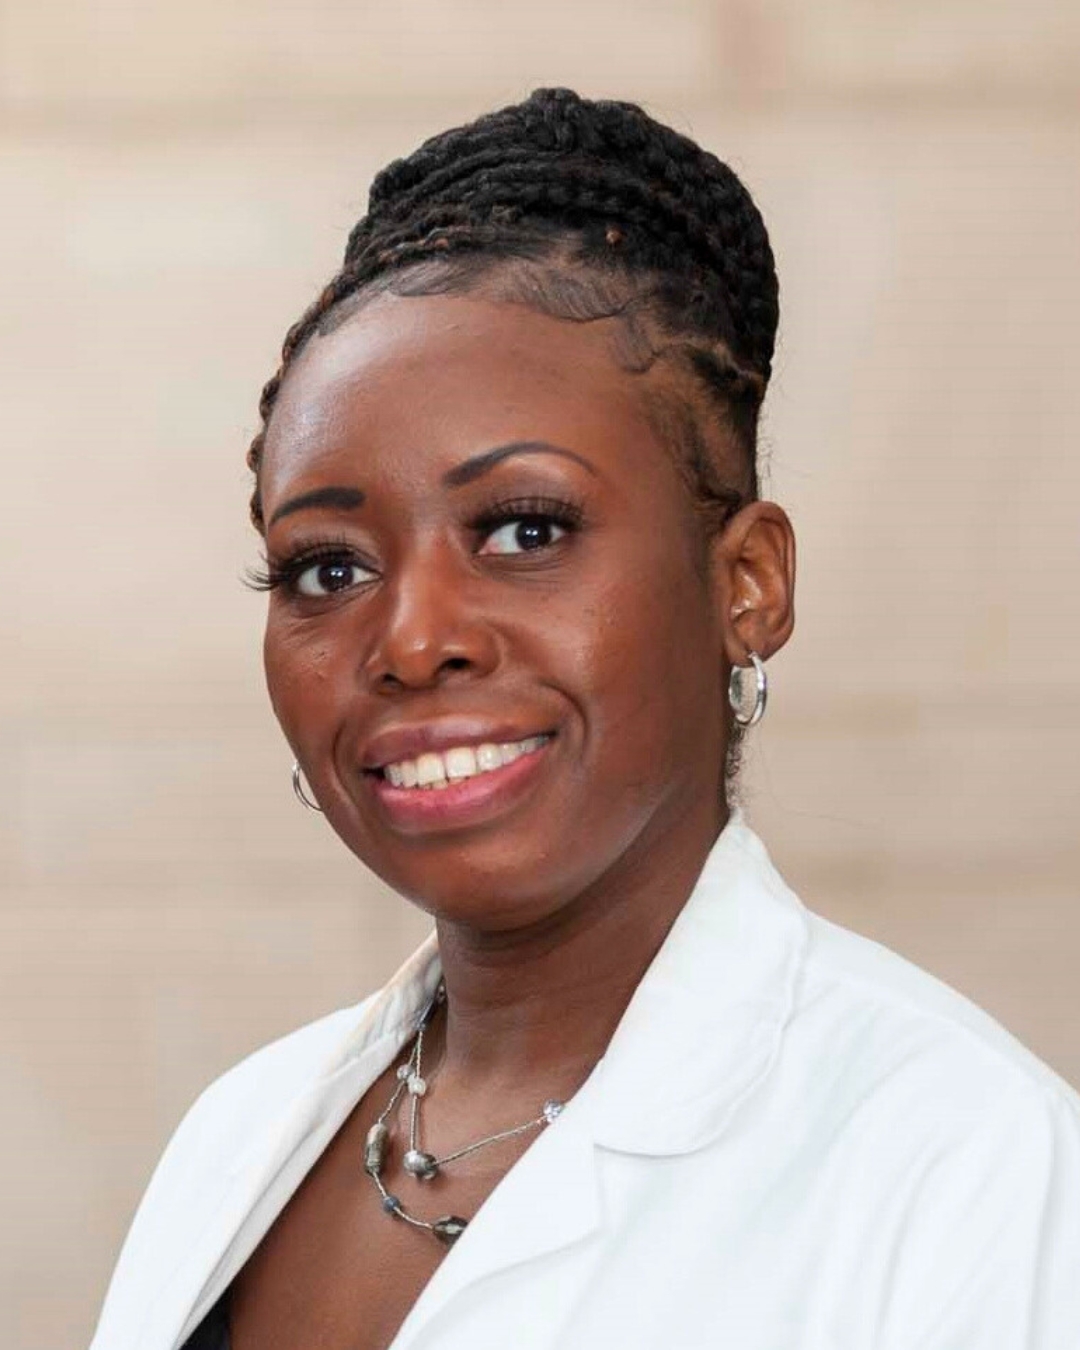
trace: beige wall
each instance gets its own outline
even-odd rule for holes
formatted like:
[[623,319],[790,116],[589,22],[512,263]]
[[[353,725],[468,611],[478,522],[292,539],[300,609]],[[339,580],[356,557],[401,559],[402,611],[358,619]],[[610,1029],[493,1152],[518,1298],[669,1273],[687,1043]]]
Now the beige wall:
[[982,1001],[1067,1075],[1080,1082],[1080,844],[1075,827],[1080,796],[1080,256],[1080,12],[1062,0],[944,0],[875,6],[850,0],[551,0],[413,0],[393,6],[311,0],[301,10],[242,0],[146,6],[109,0],[0,2],[0,220],[4,525],[0,538],[0,740],[4,805],[0,807],[1,1305],[11,1350],[84,1345],[129,1212],[168,1133],[198,1088],[247,1049],[372,987],[415,942],[425,925],[369,879],[289,793],[288,760],[260,690],[260,602],[236,580],[257,549],[246,527],[243,452],[282,331],[333,267],[373,169],[429,132],[546,82],[639,99],[734,162],[758,196],[774,235],[783,286],[783,338],[766,430],[773,492],[793,511],[801,545],[800,632],[773,669],[774,703],[749,765],[750,811],[794,882],[816,908],[894,945]]

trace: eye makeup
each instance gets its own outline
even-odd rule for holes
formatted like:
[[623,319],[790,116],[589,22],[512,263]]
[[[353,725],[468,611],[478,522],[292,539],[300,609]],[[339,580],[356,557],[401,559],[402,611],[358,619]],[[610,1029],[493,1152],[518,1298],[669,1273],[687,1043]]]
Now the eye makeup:
[[244,577],[245,584],[252,590],[271,592],[281,589],[297,594],[299,578],[312,567],[355,567],[374,572],[371,562],[360,555],[353,544],[339,536],[321,541],[316,540],[305,544],[281,559],[268,553],[264,555],[261,567],[249,568]]

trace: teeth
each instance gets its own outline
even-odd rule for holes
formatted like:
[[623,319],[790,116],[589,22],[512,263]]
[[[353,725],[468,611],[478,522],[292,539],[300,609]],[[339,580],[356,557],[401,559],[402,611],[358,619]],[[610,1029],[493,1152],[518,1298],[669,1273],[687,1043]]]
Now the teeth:
[[475,753],[477,765],[480,771],[486,771],[500,767],[502,763],[502,758],[499,748],[495,745],[488,743],[478,746]]
[[445,781],[446,776],[444,762],[442,756],[436,753],[424,753],[416,762],[417,782],[420,787],[432,785],[441,780]]
[[408,760],[386,765],[384,771],[386,779],[395,787],[443,790],[452,783],[493,770],[513,762],[522,755],[538,750],[550,737],[542,734],[518,742],[496,744],[486,743],[475,747],[467,746],[454,747],[440,754],[431,752],[423,754],[416,760]]
[[456,747],[445,752],[443,757],[445,765],[446,777],[452,781],[466,778],[475,775],[478,770],[477,758],[475,752],[469,747]]

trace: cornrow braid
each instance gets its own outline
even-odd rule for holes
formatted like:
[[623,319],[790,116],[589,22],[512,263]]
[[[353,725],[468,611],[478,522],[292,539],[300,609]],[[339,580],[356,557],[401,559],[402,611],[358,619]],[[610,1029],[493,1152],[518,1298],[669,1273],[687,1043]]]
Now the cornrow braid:
[[[523,297],[564,317],[589,318],[645,313],[668,338],[681,337],[693,373],[735,413],[734,423],[749,453],[751,491],[756,493],[756,417],[771,371],[778,316],[778,287],[773,257],[763,221],[747,190],[729,166],[631,103],[585,100],[568,89],[538,89],[525,101],[437,135],[375,176],[367,213],[351,231],[341,269],[285,337],[279,368],[263,389],[259,409],[263,424],[248,451],[248,465],[257,477],[251,515],[258,529],[264,528],[257,484],[265,433],[283,380],[293,360],[315,331],[325,331],[344,300],[384,285],[415,294],[464,289],[505,262],[546,263],[564,278],[554,287],[531,274]],[[740,496],[718,483],[699,448],[692,467],[699,497],[729,512]],[[410,282],[408,274],[420,268],[425,279]],[[653,342],[648,360],[664,351]]]

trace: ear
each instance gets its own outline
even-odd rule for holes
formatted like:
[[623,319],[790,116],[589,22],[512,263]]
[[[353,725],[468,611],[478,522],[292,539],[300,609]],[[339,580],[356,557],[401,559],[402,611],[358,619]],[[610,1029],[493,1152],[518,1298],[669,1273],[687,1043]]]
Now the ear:
[[786,643],[794,628],[795,541],[793,528],[785,511],[773,502],[754,501],[738,512],[712,542],[711,553],[714,603],[719,630],[723,635],[725,656],[730,665],[747,665],[750,650],[765,661]]

